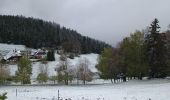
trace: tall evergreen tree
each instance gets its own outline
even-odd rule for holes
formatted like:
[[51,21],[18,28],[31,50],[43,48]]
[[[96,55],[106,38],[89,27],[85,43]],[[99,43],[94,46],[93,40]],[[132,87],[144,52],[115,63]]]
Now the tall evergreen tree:
[[167,63],[167,59],[166,54],[167,56],[166,43],[166,36],[163,34],[159,33],[159,31],[160,27],[158,23],[159,23],[158,19],[154,19],[154,20],[151,24],[150,29],[150,33],[148,34],[146,34],[145,42],[146,44],[146,54],[148,59],[149,67],[150,65],[149,76],[151,78],[161,78],[166,77],[166,71]]

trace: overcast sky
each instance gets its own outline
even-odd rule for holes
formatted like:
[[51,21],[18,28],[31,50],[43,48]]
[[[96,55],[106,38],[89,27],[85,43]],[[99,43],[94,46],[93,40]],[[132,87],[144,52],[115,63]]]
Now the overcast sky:
[[124,37],[129,35],[130,33],[135,31],[137,29],[142,30],[140,29],[145,29],[151,23],[154,18],[158,18],[160,22],[161,30],[162,31],[166,30],[168,25],[170,24],[170,0],[0,0],[0,14],[11,15],[23,15],[28,17],[32,17],[39,18],[49,21],[53,21],[60,24],[60,25],[68,27],[76,30],[83,35],[98,39],[114,45]]

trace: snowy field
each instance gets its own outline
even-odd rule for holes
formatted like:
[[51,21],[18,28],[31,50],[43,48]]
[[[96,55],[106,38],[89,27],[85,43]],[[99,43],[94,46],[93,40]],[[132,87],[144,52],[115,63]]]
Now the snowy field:
[[[82,86],[84,85],[74,86],[0,86],[0,93],[7,92],[8,100],[57,100],[58,94],[58,89],[60,92],[60,99],[63,100],[67,99],[68,100],[169,100],[170,96],[170,91],[169,93],[170,87],[170,80],[166,79],[161,79],[163,80],[145,80],[143,81],[135,80],[124,83],[114,84],[106,84],[90,85]],[[16,97],[16,88],[18,92]]]

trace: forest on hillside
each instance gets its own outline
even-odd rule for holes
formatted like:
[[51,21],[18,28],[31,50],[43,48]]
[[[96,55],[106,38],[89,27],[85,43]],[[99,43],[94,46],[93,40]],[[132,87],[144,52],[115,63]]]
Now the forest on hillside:
[[96,40],[86,36],[83,36],[76,31],[65,27],[61,27],[60,25],[53,22],[44,21],[40,19],[36,19],[32,18],[31,17],[27,18],[23,16],[14,16],[0,15],[0,43],[17,44],[22,44],[32,48],[39,48],[46,47],[55,49],[59,47],[62,47],[65,51],[69,52],[80,53],[86,54],[84,53],[101,53],[101,51],[103,51],[105,47],[109,47],[111,46],[106,43],[98,40]]

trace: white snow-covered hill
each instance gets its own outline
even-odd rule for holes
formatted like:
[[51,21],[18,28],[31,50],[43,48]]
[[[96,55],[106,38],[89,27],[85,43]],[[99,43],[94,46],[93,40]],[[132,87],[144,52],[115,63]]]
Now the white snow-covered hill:
[[[68,59],[69,61],[70,67],[74,67],[73,68],[77,67],[77,65],[79,62],[79,60],[84,58],[88,59],[89,63],[89,70],[90,68],[92,72],[97,72],[97,68],[96,70],[95,66],[98,62],[97,63],[98,55],[99,54],[82,54],[84,55],[80,55],[80,57],[76,57],[73,59]],[[60,56],[61,55],[55,54],[55,59],[57,60],[49,62],[48,61],[47,67],[48,65],[48,72],[49,76],[52,76],[56,75],[56,71],[54,70],[58,67],[60,60]],[[31,79],[35,80],[37,76],[39,73],[40,62],[34,62],[32,65],[32,75]],[[15,73],[17,70],[17,65],[9,65],[10,72],[12,76],[16,74]]]
[[[83,54],[78,57],[73,58],[75,59],[69,59],[68,57],[69,65],[72,67],[76,67],[80,60],[81,59],[85,58],[89,61],[88,66],[89,64],[89,70],[90,68],[92,72],[97,72],[97,68],[96,70],[95,66],[98,62],[97,63],[98,55],[99,54]],[[55,54],[55,61],[48,62],[47,67],[48,65],[48,72],[49,76],[53,76],[56,75],[56,71],[54,70],[58,67],[60,60],[60,55],[56,53]],[[11,56],[9,55],[11,50],[24,50],[27,48],[23,45],[19,45],[5,44],[0,43],[0,52],[6,51],[10,51],[7,54],[7,56]],[[40,62],[34,62],[33,64],[32,62],[32,67],[33,67],[31,79],[34,80],[35,80],[37,76],[39,73]],[[7,67],[9,67],[11,75],[14,76],[16,71],[17,71],[17,65],[10,65]]]

